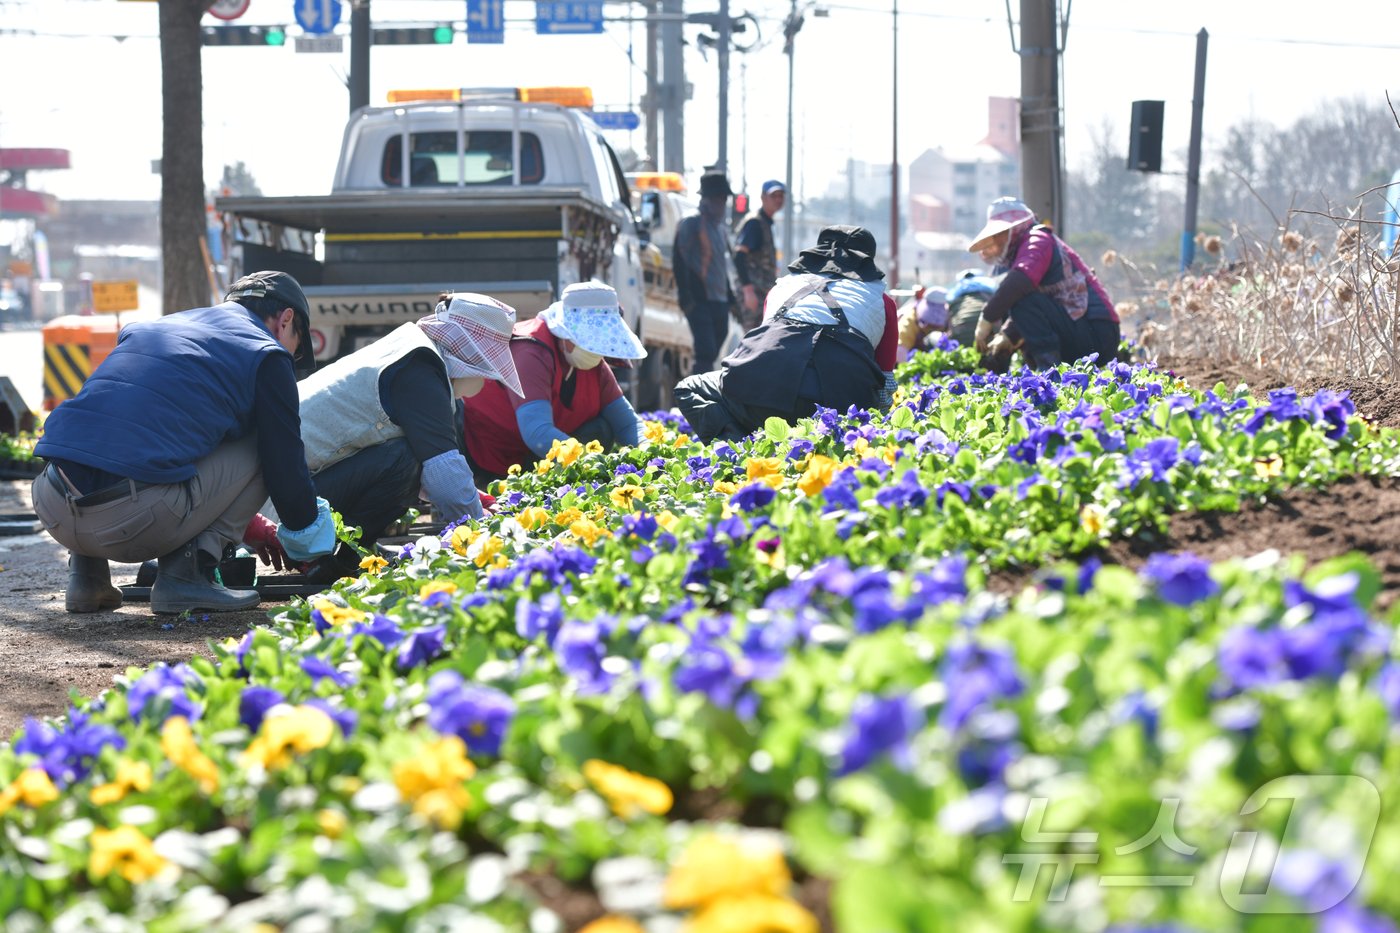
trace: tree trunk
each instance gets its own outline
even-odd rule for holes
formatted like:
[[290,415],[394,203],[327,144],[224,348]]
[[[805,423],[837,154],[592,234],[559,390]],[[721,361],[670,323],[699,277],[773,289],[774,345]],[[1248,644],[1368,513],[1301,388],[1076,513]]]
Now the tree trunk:
[[201,18],[212,0],[159,0],[159,14],[163,110],[161,225],[163,277],[163,312],[167,314],[210,305],[211,292],[208,268],[203,257],[202,241],[206,234],[205,189],[203,180],[202,109]]

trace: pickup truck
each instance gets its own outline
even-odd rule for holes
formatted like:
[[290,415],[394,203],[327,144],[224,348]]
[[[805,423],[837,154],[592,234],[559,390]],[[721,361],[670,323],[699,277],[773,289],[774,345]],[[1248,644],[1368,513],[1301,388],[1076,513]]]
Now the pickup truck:
[[649,288],[643,276],[648,232],[634,214],[629,186],[616,156],[587,112],[593,101],[587,87],[390,92],[390,106],[358,108],[348,121],[330,194],[286,197],[221,197],[216,200],[231,248],[230,276],[262,268],[292,273],[303,286],[311,306],[311,337],[317,361],[331,361],[432,310],[441,291],[473,291],[489,294],[515,307],[523,320],[546,308],[567,285],[597,277],[616,288],[625,317],[658,361],[618,375],[636,402],[668,400],[675,379],[689,371],[690,333],[683,314],[660,282]]

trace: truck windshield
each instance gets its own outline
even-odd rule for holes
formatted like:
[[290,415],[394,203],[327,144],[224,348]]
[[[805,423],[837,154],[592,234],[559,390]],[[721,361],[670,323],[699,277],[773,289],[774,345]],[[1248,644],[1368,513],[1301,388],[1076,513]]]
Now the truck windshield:
[[[463,158],[459,159],[456,130],[413,133],[409,136],[410,162],[409,186],[510,185],[513,179],[511,131],[470,131],[465,134]],[[543,157],[538,137],[534,133],[522,132],[520,136],[520,179],[522,184],[539,184],[544,176]],[[402,184],[402,137],[396,135],[386,140],[381,161],[381,179],[386,186],[397,187]]]

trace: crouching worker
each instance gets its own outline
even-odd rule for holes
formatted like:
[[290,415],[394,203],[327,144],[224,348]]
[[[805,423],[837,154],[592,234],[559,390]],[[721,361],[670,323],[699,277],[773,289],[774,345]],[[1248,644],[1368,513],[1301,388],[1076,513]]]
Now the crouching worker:
[[221,304],[125,326],[113,351],[85,382],[81,391],[50,414],[35,452],[49,461],[32,488],[35,511],[50,534],[70,551],[65,609],[74,613],[110,610],[121,606],[121,592],[110,584],[109,559],[131,564],[158,557],[159,571],[151,593],[151,609],[158,614],[249,609],[260,601],[257,590],[228,590],[212,578],[217,565],[253,529],[249,523],[269,494],[283,519],[273,542],[260,544],[301,561],[331,553],[336,538],[328,504],[315,495],[303,452],[294,361],[313,368],[307,301],[297,281],[282,272],[259,272],[236,281]]
[[989,206],[987,223],[969,247],[1004,276],[982,311],[975,335],[975,345],[990,368],[1004,368],[1012,352],[1024,343],[1024,356],[1033,368],[1048,368],[1097,353],[1100,363],[1114,358],[1120,341],[1120,325],[1116,311],[1095,274],[1069,246],[1044,225],[1036,224],[1034,213],[1020,200],[1003,196]]
[[584,443],[597,440],[605,449],[638,444],[640,424],[606,360],[628,361],[644,359],[647,351],[622,318],[615,290],[597,280],[565,287],[560,299],[533,319],[516,324],[509,345],[523,392],[513,396],[492,384],[477,396],[464,400],[463,444],[479,483],[504,478],[512,465],[527,466],[548,454],[554,442],[573,438]]
[[700,439],[738,440],[762,426],[769,416],[791,422],[812,415],[819,405],[844,411],[851,406],[889,408],[898,336],[895,304],[885,291],[882,272],[875,264],[876,242],[871,232],[862,227],[832,226],[821,230],[816,246],[805,249],[768,294],[764,322],[746,334],[738,348],[721,362],[721,370],[688,377],[675,388],[676,403]]
[[[455,399],[476,396],[491,379],[518,398],[521,388],[508,344],[516,316],[511,307],[482,294],[441,294],[433,315],[402,325],[388,335],[322,369],[301,384],[300,414],[307,461],[317,490],[342,517],[346,525],[361,527],[361,545],[371,545],[424,494],[437,513],[451,521],[482,518],[485,510],[470,468],[457,446]],[[357,573],[358,557],[354,549],[345,546],[308,568],[308,582],[318,583]]]
[[940,287],[922,288],[917,298],[899,310],[897,361],[902,363],[908,360],[915,351],[925,347],[930,336],[936,333],[946,333],[949,328],[949,315],[946,300],[946,290]]

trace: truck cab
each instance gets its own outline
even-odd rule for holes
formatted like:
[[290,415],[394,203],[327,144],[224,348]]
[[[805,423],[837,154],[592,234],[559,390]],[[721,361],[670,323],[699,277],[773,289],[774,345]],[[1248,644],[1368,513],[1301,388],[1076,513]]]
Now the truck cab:
[[333,360],[432,310],[440,291],[474,291],[489,294],[515,307],[522,320],[542,311],[570,284],[596,278],[615,287],[628,324],[646,340],[642,241],[620,162],[587,112],[593,101],[587,88],[498,88],[391,92],[389,105],[360,108],[348,118],[330,194],[289,197],[227,197],[216,200],[234,248],[235,273],[274,268],[296,276],[311,302],[312,346],[319,361]]

